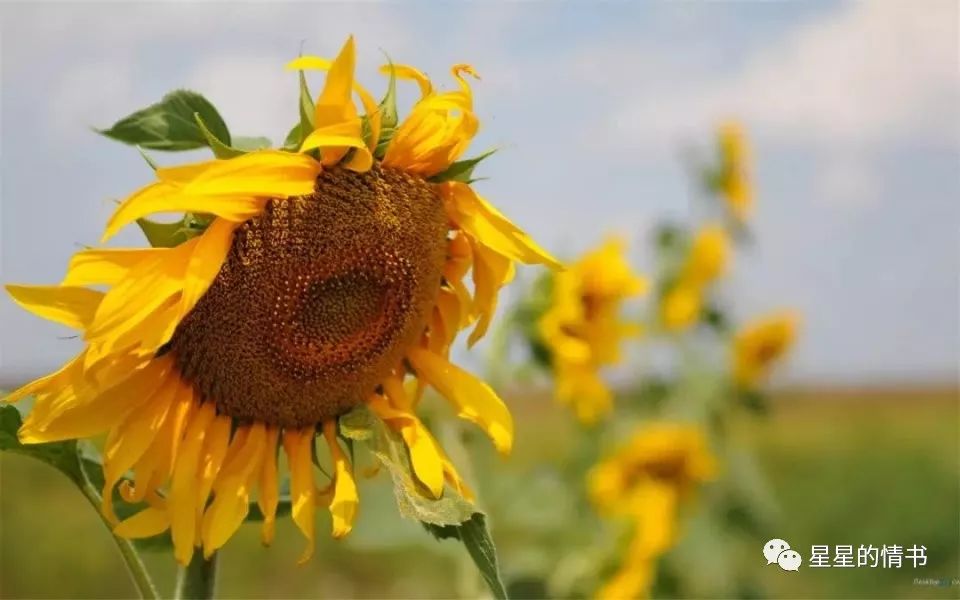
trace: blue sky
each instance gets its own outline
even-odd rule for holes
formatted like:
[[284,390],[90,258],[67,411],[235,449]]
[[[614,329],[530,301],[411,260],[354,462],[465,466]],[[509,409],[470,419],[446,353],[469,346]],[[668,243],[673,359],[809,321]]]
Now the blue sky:
[[[636,265],[650,264],[646,235],[657,220],[692,216],[691,187],[679,157],[683,148],[706,143],[717,120],[734,115],[745,123],[753,139],[758,195],[754,246],[737,256],[734,276],[723,291],[740,318],[790,305],[806,315],[801,340],[784,380],[847,383],[955,380],[958,367],[958,333],[960,92],[956,3],[931,0],[918,5],[898,2],[458,3],[10,4],[0,5],[0,278],[5,282],[57,282],[72,251],[97,241],[112,201],[148,181],[150,175],[136,152],[90,133],[179,86],[198,90],[216,103],[235,133],[281,138],[295,117],[296,82],[281,66],[300,51],[331,56],[350,32],[358,36],[360,79],[373,89],[383,89],[374,69],[386,50],[395,61],[414,63],[442,82],[451,63],[471,62],[484,78],[474,87],[483,129],[474,147],[502,146],[504,150],[486,163],[481,191],[549,248],[569,256],[615,231],[630,237]],[[4,297],[0,302],[0,382],[40,372],[62,362],[79,347],[67,331],[22,312]],[[118,237],[117,245],[141,245],[133,229]]]

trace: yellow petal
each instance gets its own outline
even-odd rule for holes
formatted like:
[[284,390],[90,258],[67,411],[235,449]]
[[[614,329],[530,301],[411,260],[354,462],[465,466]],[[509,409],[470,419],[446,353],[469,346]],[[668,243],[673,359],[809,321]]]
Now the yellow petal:
[[129,539],[133,539],[151,537],[164,532],[169,526],[169,520],[167,512],[160,508],[148,507],[120,523],[114,528],[113,533],[118,536]]
[[343,121],[355,115],[351,98],[356,58],[354,38],[350,36],[344,44],[336,58],[330,66],[323,89],[317,99],[314,124],[318,127],[332,123]]
[[221,415],[215,418],[205,435],[204,446],[198,473],[197,496],[197,506],[205,507],[210,494],[214,481],[219,474],[229,446],[231,430],[233,426],[232,417]]
[[109,219],[101,240],[105,242],[116,234],[122,228],[138,219],[155,213],[172,212],[194,212],[211,214],[238,222],[244,221],[260,213],[266,201],[265,199],[246,195],[229,196],[224,194],[212,196],[185,193],[181,185],[157,182],[140,189],[124,201]]
[[400,434],[409,450],[414,473],[419,481],[438,499],[442,493],[444,482],[444,470],[443,459],[436,441],[423,424],[413,413],[395,407],[399,404],[391,398],[393,406],[388,405],[382,397],[375,395],[368,402],[371,409],[393,429]]
[[19,435],[22,443],[38,443],[90,437],[104,432],[123,420],[127,414],[154,391],[158,383],[163,380],[171,366],[169,356],[155,360],[120,383],[101,392],[89,395],[89,390],[83,390],[84,382],[81,373],[59,392],[60,397],[56,405],[44,414],[34,409],[26,419]]
[[416,81],[421,90],[421,98],[425,98],[433,93],[433,89],[432,84],[427,76],[417,69],[409,65],[395,64],[388,64],[380,67],[380,72],[385,75],[390,75],[392,71],[394,75],[397,79]]
[[96,284],[113,285],[119,281],[134,267],[142,261],[160,256],[167,249],[159,248],[138,248],[136,249],[91,249],[78,252],[73,256],[68,267],[67,273],[61,285],[67,286],[98,285]]
[[198,237],[140,263],[121,281],[105,295],[85,336],[87,341],[102,341],[115,340],[125,333],[141,325],[148,316],[183,289],[184,271],[190,257],[199,241]]
[[291,481],[292,518],[301,532],[307,540],[306,546],[298,562],[302,564],[310,559],[314,551],[316,492],[312,470],[312,443],[314,435],[313,427],[302,430],[285,430],[283,434],[283,446],[288,459]]
[[235,230],[240,224],[221,218],[217,218],[209,226],[200,237],[189,259],[183,284],[183,293],[180,304],[182,315],[186,315],[207,290],[219,272],[231,247]]
[[253,477],[259,470],[266,445],[266,431],[263,423],[255,423],[246,427],[250,432],[244,437],[237,436],[228,450],[227,463],[223,468],[214,485],[214,500],[204,515],[202,526],[202,536],[204,555],[207,559],[225,543],[236,531],[242,523],[249,511],[249,493]]
[[112,498],[114,486],[123,476],[143,455],[154,440],[168,415],[178,389],[175,375],[168,375],[166,380],[157,383],[151,394],[144,398],[132,400],[139,404],[126,419],[111,431],[104,446],[104,479],[102,512],[111,521],[115,520],[112,505]]
[[492,206],[475,193],[468,185],[457,182],[448,182],[441,185],[441,193],[446,203],[448,216],[462,229],[483,245],[513,260],[527,264],[543,264],[554,269],[561,269],[562,265]]
[[13,300],[24,309],[45,319],[62,324],[75,329],[84,329],[91,324],[94,315],[104,296],[102,292],[74,286],[38,286],[6,285],[5,288]]
[[2,401],[6,403],[12,403],[36,394],[49,393],[50,390],[63,387],[65,381],[69,381],[71,377],[79,375],[82,371],[82,365],[84,358],[84,354],[83,352],[69,361],[57,371],[48,375],[39,378],[26,384],[2,398]]
[[[322,168],[319,163],[307,155],[275,150],[258,150],[227,160],[218,160],[183,187],[184,194],[198,196],[221,196],[229,198],[248,197],[279,198],[308,194],[313,191],[316,179]],[[199,212],[214,212],[200,208]]]
[[196,544],[197,524],[204,506],[197,503],[196,485],[202,473],[198,472],[202,455],[206,432],[216,415],[216,411],[213,402],[209,402],[200,407],[186,429],[183,441],[175,460],[168,499],[168,506],[175,560],[182,565],[189,564]]
[[474,244],[474,259],[473,278],[475,291],[472,312],[479,317],[477,323],[468,340],[468,347],[472,346],[485,335],[496,309],[499,290],[512,279],[515,271],[512,261],[502,255],[491,250],[482,244]]
[[280,432],[274,427],[268,427],[267,432],[267,445],[264,452],[264,457],[260,472],[258,485],[259,491],[257,503],[263,516],[261,539],[264,545],[270,545],[274,537],[276,512],[279,501],[277,461],[277,446]]
[[336,539],[342,538],[351,531],[359,503],[359,498],[350,463],[341,448],[336,438],[336,420],[330,420],[323,423],[323,433],[329,447],[334,465],[334,485],[333,496],[329,504],[329,509],[332,519],[332,536]]
[[508,408],[492,389],[483,381],[457,367],[441,357],[419,348],[413,348],[407,355],[417,373],[417,377],[425,380],[457,408],[459,416],[481,427],[490,437],[498,451],[504,454],[509,453],[513,439],[513,420]]

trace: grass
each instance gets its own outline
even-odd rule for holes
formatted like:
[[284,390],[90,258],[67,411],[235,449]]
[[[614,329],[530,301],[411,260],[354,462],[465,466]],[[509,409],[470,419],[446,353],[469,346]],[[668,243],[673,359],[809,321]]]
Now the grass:
[[[936,587],[914,585],[914,578],[960,578],[960,418],[955,390],[942,391],[818,392],[780,394],[771,417],[745,424],[737,438],[756,447],[781,509],[781,519],[769,536],[785,538],[807,558],[811,544],[926,544],[929,563],[924,569],[801,569],[795,574],[764,565],[758,541],[755,556],[745,555],[741,568],[755,576],[764,595],[781,598],[960,598],[960,586]],[[274,549],[261,549],[257,528],[246,525],[223,553],[220,596],[234,598],[277,597],[445,597],[474,594],[475,582],[458,546],[433,541],[415,523],[399,521],[384,477],[363,483],[361,512],[356,531],[344,543],[328,540],[325,519],[319,519],[317,556],[305,566],[294,566],[304,543],[286,518],[280,524]],[[125,598],[134,595],[117,553],[99,521],[68,482],[52,470],[24,457],[1,455],[0,464],[0,598]],[[532,475],[539,460],[562,452],[566,422],[547,404],[538,400],[525,403],[518,415],[518,437],[515,457],[497,464],[515,475],[521,486],[511,490],[517,500],[509,507],[493,502],[491,517],[507,577],[539,564],[528,533],[526,538],[516,524],[548,530],[551,505],[529,506],[529,499],[547,497],[554,503],[564,503],[567,493]],[[168,593],[174,565],[165,554],[148,557],[164,591]]]

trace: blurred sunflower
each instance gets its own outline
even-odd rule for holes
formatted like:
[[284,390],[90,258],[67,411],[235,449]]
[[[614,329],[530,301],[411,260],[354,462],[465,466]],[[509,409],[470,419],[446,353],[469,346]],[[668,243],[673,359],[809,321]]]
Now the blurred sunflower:
[[792,347],[795,341],[799,324],[799,315],[790,311],[785,311],[754,320],[743,327],[735,336],[732,347],[734,380],[740,386],[749,388],[754,386],[767,376],[772,368]]
[[717,134],[720,163],[717,184],[717,190],[726,202],[728,207],[734,216],[741,222],[745,222],[749,217],[753,209],[754,198],[749,172],[749,149],[743,127],[738,123],[732,121],[721,124]]
[[[187,564],[198,546],[208,557],[232,536],[248,513],[250,495],[256,490],[266,544],[273,538],[278,500],[278,453],[282,446],[289,470],[293,521],[308,540],[301,562],[313,553],[315,506],[329,508],[334,538],[349,533],[359,504],[352,467],[337,438],[339,416],[364,403],[404,438],[416,478],[433,498],[443,495],[445,481],[462,494],[470,496],[441,448],[414,413],[422,387],[429,384],[452,403],[460,416],[482,427],[501,453],[511,448],[513,429],[510,411],[487,384],[448,362],[449,347],[460,330],[473,323],[471,342],[483,335],[493,314],[499,289],[513,276],[514,262],[559,264],[461,179],[441,176],[464,154],[479,125],[466,76],[477,76],[467,64],[452,67],[457,90],[441,93],[412,66],[386,66],[385,73],[418,82],[422,94],[403,122],[354,81],[355,51],[351,36],[334,61],[303,56],[288,67],[329,71],[312,113],[312,128],[295,151],[259,150],[231,158],[156,170],[156,180],[124,199],[107,223],[104,242],[127,225],[153,213],[186,212],[202,225],[197,234],[170,248],[86,249],[72,257],[65,279],[56,286],[8,286],[9,293],[25,310],[82,331],[85,348],[58,371],[25,385],[6,399],[37,398],[19,434],[25,444],[95,436],[105,432],[103,511],[114,523],[113,489],[128,503],[145,502],[148,507],[116,525],[114,533],[131,539],[171,531],[177,561]],[[314,482],[315,436],[320,432],[334,464],[329,485],[321,489]],[[472,294],[462,281],[472,268]],[[408,375],[416,379],[416,391],[403,384]],[[358,97],[365,113],[359,115],[353,95]]]
[[621,239],[611,238],[562,272],[555,274],[550,305],[539,320],[539,333],[550,353],[556,385],[556,396],[559,401],[572,405],[582,423],[591,424],[611,410],[613,396],[598,374],[601,367],[618,363],[621,358],[621,345],[624,338],[640,333],[638,326],[623,320],[620,313],[624,300],[645,293],[648,285],[645,279],[633,273],[624,255],[626,243]]
[[717,463],[708,446],[702,430],[692,425],[669,423],[660,423],[639,429],[625,446],[594,467],[588,475],[588,487],[592,501],[602,515],[626,517],[634,523],[635,532],[619,569],[597,594],[601,598],[637,598],[646,596],[654,578],[656,560],[676,542],[679,507],[690,499],[697,486],[716,477]]
[[695,235],[676,280],[662,298],[660,306],[660,320],[666,329],[676,332],[685,330],[697,323],[702,313],[703,298],[706,286],[723,276],[727,269],[730,259],[730,242],[726,231],[719,224],[709,224],[702,227]]

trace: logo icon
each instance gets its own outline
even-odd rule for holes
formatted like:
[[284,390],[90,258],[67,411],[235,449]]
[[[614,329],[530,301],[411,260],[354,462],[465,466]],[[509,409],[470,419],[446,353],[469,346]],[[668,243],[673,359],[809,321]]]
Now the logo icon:
[[786,571],[798,571],[802,561],[802,559],[799,553],[791,549],[789,543],[781,539],[775,538],[767,541],[763,548],[763,554],[767,561],[767,564],[778,564],[780,568]]

